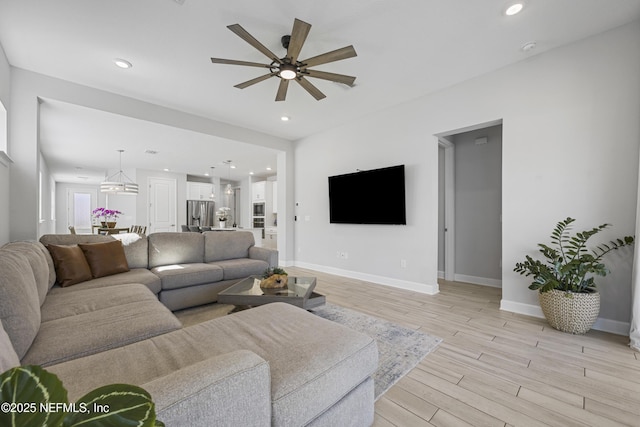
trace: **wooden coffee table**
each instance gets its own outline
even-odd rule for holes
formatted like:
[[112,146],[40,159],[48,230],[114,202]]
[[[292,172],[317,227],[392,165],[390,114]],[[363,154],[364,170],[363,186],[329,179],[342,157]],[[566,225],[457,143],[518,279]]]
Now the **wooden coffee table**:
[[316,284],[316,277],[295,277],[289,276],[287,285],[282,288],[272,289],[260,288],[260,278],[257,276],[252,276],[235,284],[218,294],[218,302],[220,303],[236,305],[238,309],[262,305],[274,302],[284,302],[308,310],[325,304],[326,300],[325,296],[313,292]]

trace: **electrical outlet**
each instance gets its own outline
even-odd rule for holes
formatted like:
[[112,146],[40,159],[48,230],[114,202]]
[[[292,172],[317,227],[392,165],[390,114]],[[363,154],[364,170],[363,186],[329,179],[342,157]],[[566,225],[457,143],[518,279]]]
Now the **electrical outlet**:
[[407,266],[407,261],[405,259],[401,259],[400,264],[401,268],[406,268]]

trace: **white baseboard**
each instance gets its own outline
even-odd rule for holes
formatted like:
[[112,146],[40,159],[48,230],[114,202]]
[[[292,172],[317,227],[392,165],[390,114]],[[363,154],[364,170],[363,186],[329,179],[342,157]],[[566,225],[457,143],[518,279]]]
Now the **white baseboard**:
[[279,260],[278,263],[279,266],[282,267],[288,267],[296,265],[294,261],[284,260]]
[[[537,305],[520,303],[506,300],[501,300],[500,309],[502,310],[540,318],[545,318],[541,308]],[[611,333],[621,335],[628,335],[630,330],[630,323],[601,318],[599,317],[592,327],[592,329]]]
[[500,288],[502,287],[502,280],[487,278],[472,276],[458,274],[454,274],[454,281],[469,283],[486,286]]
[[612,333],[620,335],[628,336],[630,332],[630,322],[622,322],[609,319],[598,318],[594,324],[592,328],[598,330]]
[[439,286],[437,283],[433,285],[408,281],[365,273],[346,270],[320,265],[297,261],[295,261],[293,265],[298,267],[322,272],[339,276],[361,280],[379,284],[403,289],[431,295],[436,295],[439,291]]
[[443,279],[443,280],[445,279],[445,275],[444,271],[440,271],[440,269],[437,274],[438,274],[438,279]]
[[512,312],[539,318],[544,318],[544,315],[539,305],[527,304],[516,302],[506,300],[502,299],[500,305],[500,309],[506,311]]

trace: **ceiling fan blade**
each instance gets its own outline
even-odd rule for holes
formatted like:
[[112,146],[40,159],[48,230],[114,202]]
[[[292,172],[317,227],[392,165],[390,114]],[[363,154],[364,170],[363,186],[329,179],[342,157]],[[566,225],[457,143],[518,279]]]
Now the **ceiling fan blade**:
[[318,101],[326,97],[323,93],[307,80],[303,77],[295,79],[302,87]]
[[344,84],[352,87],[355,81],[356,77],[340,74],[333,73],[314,70],[305,70],[304,73],[306,76],[311,77],[327,80]]
[[237,65],[257,67],[264,68],[271,68],[271,64],[264,64],[252,62],[242,61],[236,60],[232,60],[216,58],[211,58],[212,63],[222,64]]
[[250,86],[265,80],[269,78],[277,75],[277,73],[270,73],[265,75],[264,75],[236,85],[234,87],[241,89],[243,89]]
[[311,24],[309,24],[296,18],[294,21],[293,29],[292,30],[287,52],[287,55],[290,59],[292,64],[296,63],[298,56],[304,43],[311,28]]
[[357,56],[354,47],[351,45],[346,47],[322,54],[305,60],[301,61],[304,65],[304,67],[309,67],[323,64]]
[[273,61],[281,64],[282,60],[256,39],[250,34],[241,26],[238,24],[234,24],[227,27],[233,32]]
[[287,91],[288,89],[288,85],[290,80],[285,79],[281,79],[275,101],[284,101],[286,98]]

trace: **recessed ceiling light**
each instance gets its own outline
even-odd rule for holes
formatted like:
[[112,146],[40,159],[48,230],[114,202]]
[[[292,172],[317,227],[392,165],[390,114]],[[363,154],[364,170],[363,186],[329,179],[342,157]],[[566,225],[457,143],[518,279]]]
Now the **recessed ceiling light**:
[[115,65],[121,68],[126,69],[131,68],[132,66],[131,62],[128,61],[120,58],[115,58],[114,61]]
[[286,116],[282,116],[281,119],[283,121],[289,121],[290,119],[290,117]]
[[271,171],[273,169],[271,167],[267,167],[266,169],[267,171]]
[[520,2],[516,3],[514,3],[510,5],[506,8],[505,13],[508,16],[512,16],[517,14],[523,10],[524,4]]
[[251,171],[250,170],[249,175],[254,175],[254,173],[255,172]]
[[165,168],[164,167],[163,171],[167,172],[171,170],[167,168]]

